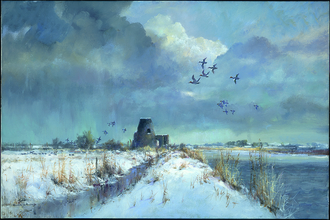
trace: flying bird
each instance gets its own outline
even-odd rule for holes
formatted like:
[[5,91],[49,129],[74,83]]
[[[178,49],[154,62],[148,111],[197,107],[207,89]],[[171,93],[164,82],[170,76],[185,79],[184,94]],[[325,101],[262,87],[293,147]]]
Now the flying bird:
[[221,101],[219,102],[221,103],[217,103],[218,106],[223,109],[224,106],[223,105]]
[[67,137],[66,142],[69,142],[69,139]]
[[203,69],[202,74],[199,75],[203,77],[208,77],[209,73],[209,71],[206,75],[204,72],[204,71]]
[[197,81],[194,76],[193,74],[192,79],[193,81],[188,82],[194,84],[199,84],[200,77]]
[[107,123],[109,127],[111,124],[111,123]]
[[254,106],[256,109],[257,111],[259,106],[257,104],[256,103]]
[[222,100],[222,102],[227,108],[227,104],[229,104],[228,101],[229,100]]
[[112,123],[111,121],[112,127],[115,125],[115,121],[113,121]]
[[204,70],[204,64],[208,64],[207,63],[205,60],[208,58],[204,58],[203,61],[199,61],[199,63],[203,63],[201,65]]
[[227,116],[228,112],[227,109],[224,111],[222,111],[226,113]]
[[126,128],[122,129],[124,134],[126,132]]
[[239,80],[238,75],[240,74],[236,74],[236,76],[234,77],[231,76],[230,79],[231,77],[236,85],[236,81]]
[[103,131],[105,135],[109,133],[105,130]]
[[207,67],[211,69],[212,69],[213,74],[214,74],[214,70],[218,68],[214,66],[218,65],[216,64],[214,64],[213,67]]
[[101,135],[97,140],[98,143],[101,139]]
[[234,116],[234,114],[235,110],[230,110]]

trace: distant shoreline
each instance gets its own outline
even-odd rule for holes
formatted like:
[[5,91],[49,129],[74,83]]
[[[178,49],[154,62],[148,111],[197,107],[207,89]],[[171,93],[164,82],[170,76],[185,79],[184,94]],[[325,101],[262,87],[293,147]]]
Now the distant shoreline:
[[200,147],[197,149],[202,150],[232,150],[251,151],[258,151],[260,150],[265,152],[274,153],[294,154],[299,154],[318,155],[329,155],[329,149],[312,150],[304,151],[293,151],[289,149],[268,148],[264,148],[260,149],[259,147],[257,148],[253,148],[235,147],[230,148],[222,147],[217,148],[205,147]]

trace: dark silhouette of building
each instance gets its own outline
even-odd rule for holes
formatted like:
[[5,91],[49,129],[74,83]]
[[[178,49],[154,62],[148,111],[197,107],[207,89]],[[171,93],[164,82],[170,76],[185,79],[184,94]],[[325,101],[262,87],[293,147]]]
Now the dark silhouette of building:
[[[155,135],[154,127],[151,118],[140,118],[139,124],[136,132],[134,133],[133,148],[148,146],[153,147],[157,147],[157,145],[160,147],[164,146],[169,144],[169,135]],[[159,144],[156,143],[158,142]]]

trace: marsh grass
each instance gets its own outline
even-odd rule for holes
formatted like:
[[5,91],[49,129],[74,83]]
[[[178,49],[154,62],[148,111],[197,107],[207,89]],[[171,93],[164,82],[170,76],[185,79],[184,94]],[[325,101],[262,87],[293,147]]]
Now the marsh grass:
[[229,151],[223,152],[221,150],[219,159],[217,161],[215,168],[213,172],[213,176],[219,176],[221,180],[222,181],[228,184],[233,188],[239,190],[241,189],[240,185],[241,183],[240,178],[241,174],[239,170],[238,169],[239,158],[239,154],[235,157],[231,155]]
[[22,173],[17,176],[15,181],[17,186],[18,186],[18,201],[25,201],[26,199],[26,190],[27,184],[29,180],[29,176],[25,173],[24,175],[24,169],[22,169]]
[[[201,150],[191,150],[185,147],[184,146],[181,150],[183,153],[180,154],[181,159],[182,158],[186,158],[186,155],[191,158],[199,160],[201,162],[206,164],[207,163],[207,159],[206,158]],[[186,154],[183,154],[184,153]]]
[[[260,150],[256,151],[249,151],[249,162],[251,170],[250,176],[249,187],[249,195],[254,199],[260,202],[261,205],[268,208],[269,211],[275,214],[281,209],[283,210],[286,202],[286,198],[284,196],[283,187],[283,183],[281,186],[280,181],[281,175],[275,176],[273,167],[268,163],[266,154],[267,152]],[[241,183],[241,173],[238,168],[239,160],[240,162],[239,154],[236,156],[231,155],[231,152],[227,151],[221,151],[214,170],[213,172],[213,176],[220,177],[220,180],[226,183],[231,187],[239,191],[242,189]]]
[[84,171],[85,169],[86,180],[87,178],[87,183],[88,185],[92,185],[94,181],[93,182],[93,178],[95,170],[95,166],[91,160],[87,158],[87,154],[86,157],[86,165]]
[[60,156],[58,161],[58,183],[61,184],[66,183],[68,179],[66,177],[66,159],[68,159],[64,156]]
[[262,151],[253,151],[249,153],[249,160],[251,165],[250,184],[250,188],[249,192],[252,197],[260,202],[260,204],[269,209],[269,211],[275,214],[279,211],[283,211],[286,203],[286,199],[283,188],[283,184],[280,183],[281,179],[281,175],[275,175],[273,166],[269,166],[267,159],[266,152]]

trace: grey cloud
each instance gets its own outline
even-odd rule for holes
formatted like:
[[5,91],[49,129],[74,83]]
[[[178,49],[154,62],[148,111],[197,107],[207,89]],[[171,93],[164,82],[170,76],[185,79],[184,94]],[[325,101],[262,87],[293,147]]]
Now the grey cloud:
[[305,43],[295,40],[290,40],[287,45],[283,48],[283,51],[288,52],[286,51],[300,52],[316,54],[327,53],[329,53],[329,36],[328,31],[324,31],[323,33],[316,38],[311,41],[307,43]]
[[68,32],[70,27],[63,20],[59,19],[54,10],[55,2],[9,2],[5,1],[7,2],[2,2],[2,12],[3,16],[2,21],[2,25],[7,26],[8,30],[13,32],[18,31],[22,28],[26,26],[31,26],[35,28],[34,35],[37,40],[43,43],[48,45],[52,44],[57,41],[60,42],[65,38]]
[[286,112],[284,116],[282,116],[286,119],[293,116],[298,118],[307,113],[311,113],[316,116],[322,118],[327,117],[327,113],[325,113],[329,111],[329,106],[323,106],[310,100],[306,99],[306,98],[299,95],[293,95],[287,99],[286,100],[281,102],[280,105],[282,108],[286,110]]
[[226,54],[222,55],[223,56],[231,56],[229,55],[239,58],[252,58],[257,60],[261,63],[263,63],[268,60],[270,59],[274,59],[281,55],[281,53],[276,45],[271,44],[267,38],[263,37],[252,37],[245,43],[237,43],[232,46],[227,52]]

